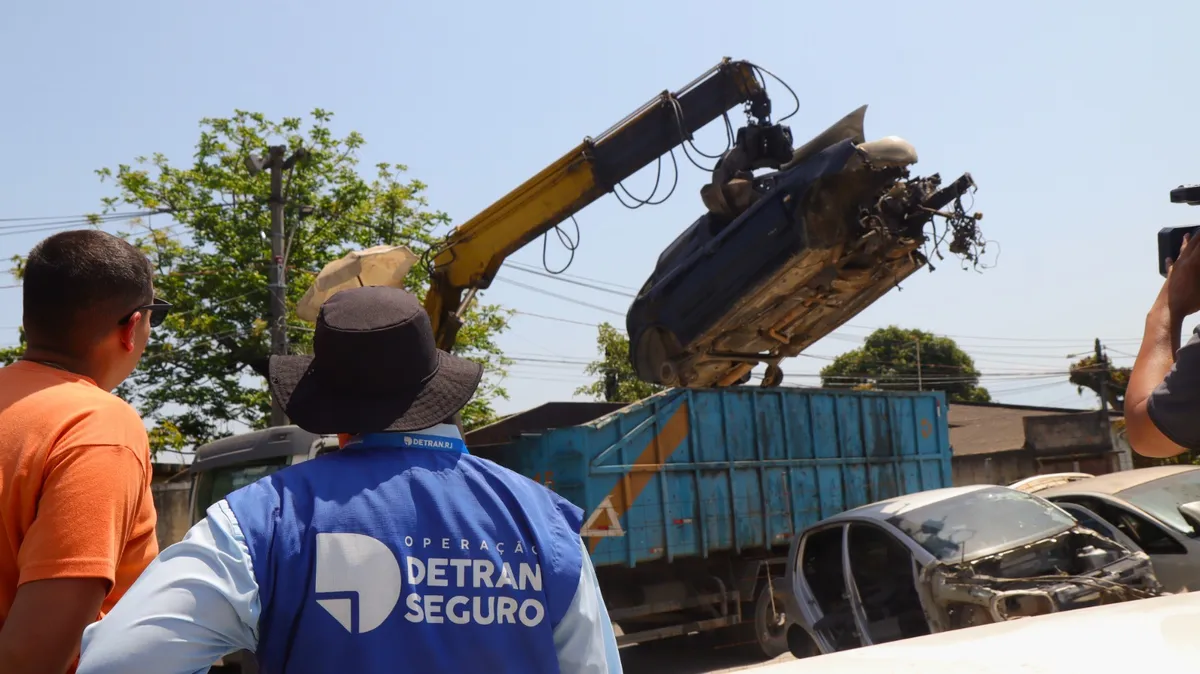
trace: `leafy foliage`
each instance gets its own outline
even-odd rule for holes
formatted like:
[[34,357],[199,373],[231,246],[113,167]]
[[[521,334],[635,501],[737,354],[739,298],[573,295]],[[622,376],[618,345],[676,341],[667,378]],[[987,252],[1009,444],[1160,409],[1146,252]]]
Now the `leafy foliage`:
[[1115,410],[1123,410],[1123,403],[1132,368],[1124,367],[1113,367],[1111,361],[1106,355],[1099,359],[1093,354],[1072,364],[1070,368],[1069,381],[1076,386],[1081,395],[1085,388],[1094,391],[1097,396],[1101,395],[1102,386],[1107,376],[1107,388],[1106,393],[1109,405]]
[[597,339],[597,348],[600,358],[585,367],[585,374],[599,378],[591,384],[577,388],[575,395],[586,395],[598,400],[610,402],[634,402],[664,389],[660,386],[644,382],[637,378],[630,361],[628,337],[606,322],[599,325]]
[[[988,402],[991,398],[987,390],[979,385],[979,373],[970,357],[951,339],[915,329],[903,329],[892,325],[875,331],[867,337],[862,347],[840,355],[820,372],[823,386],[833,388],[896,390],[918,390],[918,380],[923,390],[937,390],[945,392],[950,402]],[[920,378],[917,364],[918,342],[920,354]]]
[[[436,242],[435,230],[449,224],[446,214],[429,210],[421,181],[402,181],[405,166],[380,162],[368,178],[359,172],[357,154],[366,141],[356,132],[337,138],[329,128],[332,113],[317,109],[307,124],[300,117],[272,121],[260,114],[236,110],[230,118],[205,118],[191,165],[173,165],[162,153],[96,172],[103,181],[114,183],[117,196],[103,199],[104,214],[130,206],[142,211],[165,211],[136,221],[127,236],[149,254],[156,270],[156,293],[176,306],[165,323],[157,329],[140,367],[118,391],[154,423],[150,436],[155,449],[182,449],[226,435],[234,422],[264,428],[269,416],[269,396],[264,379],[249,368],[269,353],[269,301],[267,281],[270,259],[269,171],[252,175],[245,162],[251,156],[265,155],[270,144],[286,144],[289,153],[304,147],[309,156],[285,174],[287,299],[292,310],[318,271],[327,263],[352,250],[383,244],[404,244],[421,256]],[[507,394],[496,382],[502,378],[505,362],[494,338],[507,327],[510,313],[496,306],[475,304],[466,314],[455,352],[484,364],[489,377],[463,413],[464,426],[473,427],[494,418],[491,401]],[[290,353],[311,352],[312,328],[292,315],[288,319]],[[423,297],[428,277],[426,266],[418,263],[406,280],[409,290]]]
[[0,366],[7,366],[18,360],[25,350],[26,341],[23,327],[19,329],[19,342],[17,346],[4,347],[0,347]]

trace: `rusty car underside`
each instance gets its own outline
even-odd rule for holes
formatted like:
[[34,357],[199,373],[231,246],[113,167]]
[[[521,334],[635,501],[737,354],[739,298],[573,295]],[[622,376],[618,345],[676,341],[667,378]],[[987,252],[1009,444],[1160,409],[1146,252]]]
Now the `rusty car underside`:
[[[799,229],[778,241],[789,253],[786,259],[772,258],[748,286],[726,296],[719,287],[681,299],[681,290],[663,291],[662,286],[692,282],[678,280],[683,274],[663,262],[674,252],[669,248],[630,311],[631,355],[639,377],[659,384],[693,387],[725,386],[747,381],[751,370],[761,363],[768,366],[762,385],[777,385],[782,377],[779,361],[797,354],[841,326],[923,266],[941,243],[949,242],[949,250],[976,263],[983,243],[976,221],[982,216],[965,214],[960,198],[975,186],[969,173],[944,186],[939,176],[909,177],[909,166],[918,159],[912,146],[896,136],[865,143],[863,135],[864,105],[796,151],[792,160],[782,167],[774,184],[743,174],[703,193],[710,212],[676,241],[678,247],[699,228],[754,227],[744,220],[776,218],[765,237],[775,236],[782,226]],[[656,302],[694,305],[670,310],[714,317],[691,331],[648,318],[646,307]],[[713,274],[726,276],[731,284],[740,283],[751,274],[732,269],[736,261],[720,261],[721,234],[714,234],[703,255]],[[807,162],[812,180],[789,182],[789,169],[804,169]],[[935,216],[948,221],[939,236]],[[731,296],[730,306],[710,307]],[[725,199],[711,199],[718,186]],[[763,246],[777,245],[764,239]]]

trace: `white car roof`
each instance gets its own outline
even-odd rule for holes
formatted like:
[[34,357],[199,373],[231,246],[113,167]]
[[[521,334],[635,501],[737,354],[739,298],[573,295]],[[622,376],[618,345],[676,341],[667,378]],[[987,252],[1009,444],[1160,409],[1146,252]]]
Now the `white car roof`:
[[1036,492],[1038,496],[1045,498],[1072,494],[1095,493],[1113,495],[1125,490],[1151,481],[1189,471],[1200,470],[1200,466],[1190,465],[1169,465],[1116,472],[1071,482]]
[[828,655],[754,668],[755,674],[917,674],[960,672],[984,674],[1060,674],[1064,672],[1086,672],[1090,674],[1127,674],[1140,671],[1158,673],[1196,671],[1200,660],[1200,594],[1188,593],[1069,611],[952,631]]
[[831,522],[855,517],[879,520],[885,520],[921,507],[984,489],[998,488],[996,485],[973,485],[969,486],[944,488],[917,492],[861,506],[827,518],[822,522]]

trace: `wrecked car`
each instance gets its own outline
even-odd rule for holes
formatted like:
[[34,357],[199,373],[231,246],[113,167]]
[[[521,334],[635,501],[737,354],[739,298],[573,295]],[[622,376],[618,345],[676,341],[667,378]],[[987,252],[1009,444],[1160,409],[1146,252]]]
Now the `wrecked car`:
[[[764,168],[735,151],[725,155],[700,193],[708,211],[666,248],[626,314],[632,364],[639,379],[662,385],[692,387],[727,386],[747,381],[753,368],[765,363],[764,387],[778,385],[782,379],[781,360],[796,355],[852,318],[928,262],[944,242],[950,251],[977,265],[985,243],[976,222],[983,216],[966,214],[960,198],[975,186],[969,173],[944,186],[939,175],[909,178],[909,167],[917,161],[916,150],[906,140],[894,136],[867,142],[863,133],[864,105],[795,151],[776,170],[755,177],[754,170]],[[939,232],[935,216],[944,218],[946,225]]]
[[1122,471],[1099,476],[1077,473],[1060,473],[1032,478],[1010,486],[1018,490],[1036,494],[1066,510],[1082,524],[1135,550],[1141,550],[1149,555],[1157,576],[1167,591],[1178,592],[1200,586],[1200,465],[1170,465]]
[[789,649],[798,657],[835,652],[961,628],[1074,609],[1162,595],[1147,554],[1130,549],[1081,525],[1065,511],[1040,498],[1001,486],[978,485],[920,492],[852,509],[816,524],[798,536],[790,551],[786,578]]

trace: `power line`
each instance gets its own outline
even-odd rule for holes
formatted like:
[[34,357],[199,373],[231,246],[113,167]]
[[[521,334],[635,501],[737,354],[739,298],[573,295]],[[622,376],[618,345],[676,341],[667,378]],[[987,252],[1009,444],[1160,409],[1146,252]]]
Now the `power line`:
[[[542,314],[520,310],[513,310],[513,314],[524,316],[564,323],[594,328],[599,328],[600,324],[581,321]],[[623,333],[625,330],[618,326],[611,326],[616,330]]]
[[507,266],[517,271],[576,285],[612,294],[635,299],[636,293],[630,288],[609,282],[576,275],[556,274],[539,269],[517,262],[509,262]]
[[[1070,338],[1037,338],[1033,337],[1021,338],[1010,337],[959,335],[935,333],[929,333],[936,337],[944,337],[957,340],[962,339],[968,339],[1009,342],[1062,342],[1076,344],[1080,341],[1090,342],[1092,338],[1078,340]],[[859,330],[874,331],[881,328],[846,323],[840,327]],[[1106,340],[1119,342],[1132,341],[1140,341],[1140,338],[1121,338]]]
[[[1091,338],[1074,339],[1070,338],[1004,337],[975,335],[960,335],[936,333],[929,333],[936,337],[942,337],[958,340],[972,340],[1004,343],[1004,348],[1029,349],[1058,349],[1076,351],[1082,351]],[[585,277],[551,273],[517,262],[509,262],[508,266],[518,271],[623,297],[636,298],[636,293],[630,292],[632,288],[603,280]],[[618,313],[613,310],[592,305],[500,277],[507,282],[555,297],[610,313]],[[852,324],[843,324],[839,329],[867,330],[873,332],[881,328]],[[824,337],[845,341],[860,342],[864,339],[846,335],[837,335],[831,334]],[[1139,342],[1140,338],[1131,337],[1105,340],[1109,342]],[[996,352],[990,355],[1006,355],[1025,358],[1031,354],[1016,354]],[[1033,355],[1030,357],[1049,358],[1056,358],[1060,356]],[[965,350],[970,345],[958,345]],[[622,288],[627,290],[618,290],[613,288]]]
[[0,223],[15,223],[17,224],[0,225],[0,230],[29,226],[46,226],[65,223],[88,223],[98,221],[130,219],[138,217],[146,217],[154,215],[184,213],[202,210],[231,208],[230,204],[205,204],[184,208],[169,208],[147,209],[135,211],[78,214],[74,215],[52,216],[12,217],[0,218]]
[[624,313],[597,305],[592,304],[563,295],[562,295],[504,277],[497,277],[497,280],[548,296],[575,304],[617,316],[624,317]]
[[560,278],[550,273],[531,269],[527,269],[520,267],[513,267],[516,271],[553,279],[598,291],[623,297],[632,298],[636,296],[634,294],[597,285],[586,282],[568,278]]

